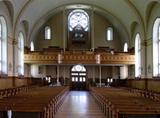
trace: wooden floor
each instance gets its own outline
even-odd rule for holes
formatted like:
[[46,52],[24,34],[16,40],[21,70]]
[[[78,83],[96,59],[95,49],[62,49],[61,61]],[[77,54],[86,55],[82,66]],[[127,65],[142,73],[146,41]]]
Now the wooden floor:
[[95,102],[93,98],[89,93],[90,92],[80,91],[71,91],[67,97],[66,98],[63,104],[60,108],[55,117],[56,118],[105,118],[104,114],[101,111],[99,107]]

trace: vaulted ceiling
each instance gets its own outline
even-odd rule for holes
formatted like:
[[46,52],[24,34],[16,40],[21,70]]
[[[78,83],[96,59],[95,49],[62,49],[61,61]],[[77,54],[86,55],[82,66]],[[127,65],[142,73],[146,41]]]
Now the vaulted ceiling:
[[28,33],[28,39],[31,36],[33,31],[38,29],[38,23],[40,27],[53,13],[54,13],[60,10],[62,10],[66,9],[66,6],[71,5],[77,5],[77,7],[82,5],[86,5],[88,6],[96,12],[98,12],[110,20],[114,25],[118,27],[121,26],[125,29],[124,30],[123,32],[128,33],[129,38],[130,38],[131,28],[133,23],[141,24],[140,25],[143,33],[145,32],[145,28],[147,25],[147,17],[148,19],[150,13],[150,9],[152,8],[155,3],[160,2],[159,0],[11,0],[8,2],[6,2],[6,4],[10,9],[10,13],[12,17],[13,21],[13,31],[16,31],[17,26],[22,23],[28,27],[26,29]]

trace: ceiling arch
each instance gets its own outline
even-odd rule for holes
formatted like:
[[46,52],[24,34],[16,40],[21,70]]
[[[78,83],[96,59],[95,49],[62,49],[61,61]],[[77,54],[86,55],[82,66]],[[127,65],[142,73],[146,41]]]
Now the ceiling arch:
[[[152,2],[157,3],[155,2],[160,2],[159,0],[20,0],[22,1],[15,0],[11,0],[13,1],[9,1],[13,4],[14,8],[14,34],[15,34],[18,24],[25,20],[28,21],[29,27],[29,31],[30,33],[32,29],[34,29],[36,22],[38,22],[40,18],[41,18],[47,14],[48,14],[50,10],[55,9],[58,7],[71,4],[85,4],[98,7],[105,10],[105,11],[109,12],[118,19],[120,20],[121,24],[123,24],[126,28],[127,32],[129,32],[130,37],[128,38],[131,38],[131,33],[130,31],[132,22],[136,21],[137,22],[141,25],[142,29],[142,33],[143,32],[145,36],[146,29],[147,24],[145,20],[147,16],[146,17],[146,13],[149,13],[148,10],[150,11],[150,8],[153,8],[147,5],[150,4]],[[153,5],[152,3],[151,6]]]
[[10,18],[11,16],[11,22],[13,26],[14,11],[14,8],[11,2],[9,1],[3,1],[5,4],[9,12]]
[[[99,1],[95,0],[81,0],[81,2],[76,0],[69,0],[71,1],[65,0],[46,0],[48,1],[40,0],[30,0],[29,2],[28,0],[21,10],[16,20],[15,25],[16,25],[14,29],[16,29],[16,27],[18,23],[18,21],[20,22],[22,20],[27,19],[27,21],[30,21],[30,26],[32,27],[37,20],[42,16],[47,13],[50,9],[53,9],[59,6],[65,5],[68,4],[79,4],[79,3],[84,4],[97,5],[95,6],[101,7],[101,8],[106,10],[109,11],[120,19],[122,20],[122,21],[126,26],[127,28],[130,24],[130,21],[131,19],[136,20],[138,19],[135,13],[130,7],[124,0],[103,0]],[[123,13],[124,11],[126,12],[125,14]],[[128,19],[126,18],[127,16],[128,18]],[[117,6],[119,7],[114,7]],[[127,8],[127,12],[126,10]],[[120,9],[122,10],[119,10]],[[129,28],[128,29],[129,31]]]
[[[121,37],[123,37],[129,44],[128,38],[129,40],[129,33],[127,29],[121,20],[119,19],[111,13],[110,12],[103,9],[99,8],[96,6],[82,5],[81,3],[81,6],[88,6],[88,7],[91,11],[92,9],[94,13],[95,12],[101,15],[107,19],[118,31],[119,33],[120,31]],[[68,9],[68,5],[67,5],[63,6],[62,6],[55,9],[52,9],[43,16],[38,19],[37,22],[36,21],[32,28],[29,35],[29,39],[32,39],[30,40],[35,39],[32,35],[36,36],[35,35],[37,31],[38,33],[38,30],[42,27],[44,23],[48,20],[55,14],[58,12],[60,12],[66,9],[67,7]],[[75,6],[73,5],[69,5],[70,6]]]
[[146,10],[145,16],[146,22],[146,26],[148,30],[148,25],[150,16],[153,8],[154,8],[156,4],[160,4],[160,3],[157,2],[157,1],[153,1],[149,3]]

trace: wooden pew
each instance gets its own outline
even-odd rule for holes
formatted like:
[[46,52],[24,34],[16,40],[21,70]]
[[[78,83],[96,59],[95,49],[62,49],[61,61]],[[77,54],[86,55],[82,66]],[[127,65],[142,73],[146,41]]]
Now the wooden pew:
[[7,97],[14,96],[21,92],[26,92],[30,89],[37,87],[35,86],[23,86],[19,87],[11,88],[4,89],[0,89],[0,99],[4,98],[2,97]]
[[0,115],[2,115],[0,118],[5,118],[5,115],[3,116],[7,111],[11,110],[12,112],[12,118],[53,118],[59,107],[62,103],[64,99],[68,92],[69,88],[67,87],[37,87],[39,88],[32,89],[25,93],[21,93],[15,96],[4,98],[0,100]]
[[137,95],[137,94],[129,92],[128,90],[115,88],[93,88],[93,86],[91,89],[91,93],[94,97],[97,102],[107,117],[108,118],[159,118],[160,114],[160,102],[157,102],[147,98],[140,96]]

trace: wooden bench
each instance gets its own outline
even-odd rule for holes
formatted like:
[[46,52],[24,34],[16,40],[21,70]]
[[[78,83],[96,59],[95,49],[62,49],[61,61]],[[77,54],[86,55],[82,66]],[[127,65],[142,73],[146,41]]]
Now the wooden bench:
[[39,88],[32,89],[25,93],[21,93],[15,96],[4,98],[0,100],[0,118],[5,118],[7,113],[7,111],[12,111],[12,118],[53,118],[59,107],[62,103],[64,99],[68,92],[69,88],[67,87],[37,87]]
[[160,114],[160,102],[157,102],[147,98],[143,97],[124,89],[112,88],[104,87],[106,88],[100,88],[92,87],[91,90],[91,92],[97,102],[107,117],[108,118],[159,118]]
[[0,89],[0,99],[4,98],[2,97],[7,97],[14,96],[20,93],[21,92],[26,92],[30,89],[37,87],[38,86],[20,86],[22,87],[8,88],[4,89]]

